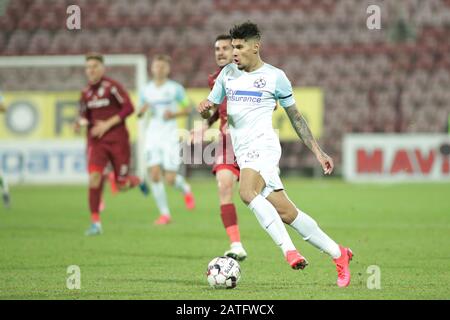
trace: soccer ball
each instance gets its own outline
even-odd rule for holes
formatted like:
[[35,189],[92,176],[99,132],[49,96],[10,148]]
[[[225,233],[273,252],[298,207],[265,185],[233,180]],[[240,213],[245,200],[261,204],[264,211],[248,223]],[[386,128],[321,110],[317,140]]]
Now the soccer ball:
[[239,263],[235,260],[229,257],[216,257],[208,263],[207,272],[207,280],[210,286],[216,289],[224,288],[229,289],[235,288],[240,279],[241,274],[240,269]]

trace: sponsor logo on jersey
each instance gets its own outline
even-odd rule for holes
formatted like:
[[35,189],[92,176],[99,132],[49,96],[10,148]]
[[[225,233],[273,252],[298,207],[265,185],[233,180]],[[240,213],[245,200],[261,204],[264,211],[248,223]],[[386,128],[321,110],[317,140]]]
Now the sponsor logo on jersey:
[[262,78],[256,79],[254,83],[254,87],[255,87],[260,89],[265,87],[266,85],[266,81],[265,79],[261,77]]
[[247,153],[247,157],[248,159],[244,162],[250,162],[247,160],[254,160],[258,158],[259,158],[259,154],[256,150],[252,150]]
[[228,101],[239,102],[250,103],[254,103],[256,104],[261,102],[262,92],[257,91],[241,90],[234,90],[227,88],[227,97]]
[[102,97],[104,95],[105,91],[104,87],[102,85],[98,90],[97,95],[98,97]]
[[88,101],[87,104],[88,108],[99,108],[108,106],[110,104],[110,100],[108,98],[105,98],[101,99],[97,99]]

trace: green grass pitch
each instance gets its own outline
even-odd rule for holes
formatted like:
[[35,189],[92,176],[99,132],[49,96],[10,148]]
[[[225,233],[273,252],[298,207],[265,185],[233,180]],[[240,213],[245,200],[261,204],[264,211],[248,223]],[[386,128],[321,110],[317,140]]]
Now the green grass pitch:
[[[205,271],[207,264],[213,257],[222,255],[228,247],[228,241],[219,216],[217,191],[213,177],[192,180],[192,184],[197,200],[197,209],[193,212],[186,211],[180,193],[168,188],[174,223],[163,228],[151,225],[158,214],[153,199],[144,197],[136,190],[116,196],[106,193],[106,211],[102,214],[104,235],[88,239],[83,233],[89,224],[85,187],[12,187],[12,210],[0,209],[0,299],[345,299],[450,299],[450,184],[351,185],[336,179],[313,180],[288,178],[284,180],[289,196],[302,209],[315,218],[326,232],[339,242],[352,248],[355,254],[351,268],[353,277],[350,287],[342,289],[335,285],[336,273],[331,259],[303,241],[293,230],[289,231],[298,249],[308,258],[310,265],[303,271],[291,270],[270,238],[261,228],[252,213],[236,197],[242,240],[249,255],[248,259],[241,263],[242,277],[238,287],[232,290],[213,290],[207,285]],[[66,289],[67,268],[71,265],[78,265],[81,270],[81,290]],[[379,266],[381,273],[381,289],[368,289],[367,282],[370,275],[366,269],[372,265]]]

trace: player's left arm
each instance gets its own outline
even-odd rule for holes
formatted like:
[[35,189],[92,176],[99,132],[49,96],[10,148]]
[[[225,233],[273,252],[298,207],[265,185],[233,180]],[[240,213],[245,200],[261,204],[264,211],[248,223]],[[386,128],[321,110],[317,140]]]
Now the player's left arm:
[[280,70],[278,75],[276,84],[275,97],[279,101],[280,106],[284,108],[289,118],[294,129],[299,137],[308,148],[313,152],[323,168],[325,174],[331,174],[333,170],[334,166],[332,158],[329,156],[320,148],[309,127],[306,120],[297,108],[293,93],[292,86],[285,73]]
[[133,105],[126,90],[118,83],[114,83],[111,89],[111,94],[117,101],[121,107],[119,113],[103,121],[97,121],[91,131],[92,136],[100,138],[107,132],[112,128],[121,123],[124,122],[127,117],[133,113],[134,109]]
[[166,119],[172,119],[174,118],[187,116],[192,112],[193,108],[193,104],[189,98],[187,96],[185,99],[180,102],[178,102],[178,104],[181,108],[181,109],[175,112],[167,111],[166,116],[165,114]]
[[287,114],[294,129],[299,137],[303,142],[315,155],[318,160],[321,164],[325,174],[331,174],[334,168],[334,164],[332,158],[325,153],[320,147],[313,135],[310,129],[306,120],[300,112],[295,104],[291,105],[291,106],[284,108]]
[[165,115],[166,120],[170,119],[187,116],[191,113],[193,108],[193,104],[187,95],[184,88],[179,84],[177,84],[176,89],[175,99],[180,108],[179,110],[175,112],[167,111]]

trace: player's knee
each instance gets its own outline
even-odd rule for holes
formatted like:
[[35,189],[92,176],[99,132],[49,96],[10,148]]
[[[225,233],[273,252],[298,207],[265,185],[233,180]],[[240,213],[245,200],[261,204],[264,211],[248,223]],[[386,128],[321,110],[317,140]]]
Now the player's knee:
[[221,200],[231,200],[233,192],[233,182],[231,181],[227,181],[219,180],[218,183],[218,187],[219,193]]
[[221,192],[219,189],[219,196],[220,204],[228,204],[233,202],[233,200],[232,193],[225,192]]
[[161,177],[159,176],[151,176],[151,182],[156,183],[160,182],[161,181]]
[[294,212],[293,212],[290,210],[287,211],[279,212],[279,214],[283,222],[287,224],[291,224],[295,219],[295,217]]
[[297,211],[295,208],[287,207],[279,207],[281,208],[276,208],[279,215],[283,222],[287,224],[291,224],[295,219],[297,215]]
[[150,178],[152,182],[156,183],[160,182],[161,178],[161,173],[159,169],[151,169],[149,173],[150,173]]
[[92,188],[99,188],[101,184],[102,176],[103,175],[99,172],[91,172],[89,176],[89,187]]
[[257,194],[254,190],[250,189],[241,188],[239,191],[239,194],[242,201],[247,205],[251,203],[256,196]]
[[174,176],[166,176],[165,179],[167,184],[171,186],[174,186],[175,182],[175,178],[177,177]]

